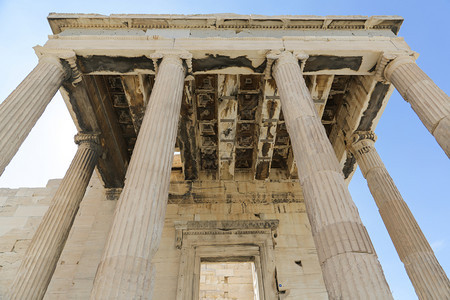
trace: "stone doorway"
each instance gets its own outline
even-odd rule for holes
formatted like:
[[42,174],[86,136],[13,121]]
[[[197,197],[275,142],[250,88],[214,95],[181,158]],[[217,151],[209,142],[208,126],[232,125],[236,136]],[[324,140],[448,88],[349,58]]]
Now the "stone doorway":
[[[277,293],[275,280],[274,245],[272,240],[278,226],[278,220],[234,220],[232,221],[190,221],[186,223],[179,223],[175,224],[176,232],[176,247],[181,250],[181,255],[177,291],[177,300],[218,299],[244,299],[240,296],[233,298],[228,289],[228,296],[224,297],[226,291],[222,289],[222,296],[217,298],[211,297],[203,297],[200,293],[202,286],[202,271],[208,269],[208,263],[250,263],[251,269],[256,275],[247,280],[252,283],[251,288],[258,291],[251,297],[245,299],[258,300],[264,300],[275,299]],[[211,291],[217,288],[210,285]],[[220,278],[220,280],[225,282],[225,278]],[[221,268],[225,268],[225,264]]]

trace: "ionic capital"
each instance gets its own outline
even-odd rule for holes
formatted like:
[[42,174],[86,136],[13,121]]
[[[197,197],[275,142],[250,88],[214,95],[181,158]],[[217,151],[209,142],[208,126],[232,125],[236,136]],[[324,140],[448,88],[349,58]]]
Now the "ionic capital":
[[393,55],[393,58],[391,55],[391,59],[387,62],[385,67],[384,70],[384,78],[386,78],[389,82],[393,72],[399,67],[405,64],[415,64],[415,59],[413,56],[407,55]]
[[158,71],[158,67],[164,57],[165,63],[172,63],[183,67],[183,60],[186,64],[187,70],[187,79],[192,77],[192,54],[186,50],[170,49],[165,50],[160,50],[153,53],[148,56],[151,60],[152,59],[156,74]]
[[[65,75],[65,80],[70,81],[74,87],[82,80],[81,74],[77,66],[76,61],[77,57],[75,52],[71,50],[63,49],[47,49],[41,46],[34,47],[35,52],[39,59],[39,61],[44,61],[48,63],[52,63],[59,67],[63,71]],[[66,65],[65,67],[64,62]]]
[[375,76],[376,80],[381,82],[385,82],[389,81],[384,77],[384,72],[386,68],[387,64],[396,58],[396,55],[388,53],[383,53],[380,57],[378,61],[377,66],[375,72]]
[[62,53],[59,55],[60,59],[64,60],[69,66],[71,70],[71,81],[73,86],[75,86],[82,81],[82,77],[77,66],[76,61],[76,56],[75,52],[71,51],[72,52],[66,52]]
[[370,131],[355,131],[353,135],[349,136],[351,137],[347,139],[347,146],[348,148],[354,155],[359,154],[363,154],[369,152],[371,147],[374,147],[374,144],[377,138],[377,137],[374,132]]
[[86,146],[94,151],[99,152],[101,151],[101,147],[100,134],[98,133],[79,133],[74,136],[74,140],[76,144],[80,146],[82,145],[86,145]]
[[267,62],[265,72],[265,77],[266,79],[270,78],[273,71],[273,68],[277,68],[282,65],[287,64],[298,64],[298,60],[302,61],[300,67],[302,72],[305,64],[309,56],[309,55],[304,52],[300,51],[295,51],[295,52],[276,50],[271,50],[266,54]]

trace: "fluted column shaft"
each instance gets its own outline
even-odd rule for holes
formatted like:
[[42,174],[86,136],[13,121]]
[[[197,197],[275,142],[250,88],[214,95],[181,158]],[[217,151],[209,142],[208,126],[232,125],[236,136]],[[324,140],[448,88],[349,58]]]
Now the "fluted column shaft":
[[435,256],[432,249],[426,239],[415,219],[386,169],[374,146],[375,136],[372,132],[359,132],[354,135],[349,148],[354,155],[368,184],[370,190],[376,202],[381,216],[401,260],[402,261],[414,287],[419,299],[450,299],[450,282]]
[[284,52],[279,55],[275,55],[276,62],[273,68],[273,74],[279,90],[282,107],[294,154],[298,166],[300,182],[303,190],[307,214],[311,224],[312,233],[318,253],[325,283],[330,299],[393,299],[367,232],[360,219],[357,209],[352,200],[335,154],[315,109],[311,96],[306,86],[296,57],[289,52]]
[[399,56],[387,65],[385,72],[385,76],[396,88],[402,96],[411,106],[430,133],[432,133],[438,143],[450,159],[450,97],[436,85],[419,67],[411,57],[407,56]]
[[7,299],[27,300],[42,299],[53,274],[69,233],[80,203],[84,195],[88,184],[98,160],[100,149],[97,135],[79,134],[74,139],[79,146],[74,158],[59,187],[31,242],[11,287],[8,292]]
[[151,263],[152,258],[158,249],[164,222],[173,156],[184,83],[185,72],[180,55],[164,55],[158,70],[155,82],[137,140],[126,176],[125,185],[119,199],[109,237],[95,279],[91,299],[151,299],[154,270]]
[[0,105],[0,175],[3,173],[6,167],[12,159],[27,136],[53,97],[60,87],[67,74],[64,70],[58,58],[48,56],[40,59],[39,63],[12,93]]

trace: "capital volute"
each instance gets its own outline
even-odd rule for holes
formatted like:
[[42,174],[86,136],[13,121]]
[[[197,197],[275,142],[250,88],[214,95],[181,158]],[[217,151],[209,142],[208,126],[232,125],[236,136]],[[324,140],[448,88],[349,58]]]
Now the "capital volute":
[[388,82],[384,75],[384,72],[386,68],[387,64],[396,58],[396,55],[389,53],[383,53],[378,60],[376,67],[375,73],[375,77],[377,81],[382,82]]
[[44,61],[48,63],[51,63],[59,67],[63,72],[65,76],[65,80],[69,81],[75,86],[81,82],[82,78],[76,63],[77,58],[75,52],[71,50],[65,49],[48,49],[44,47],[40,46],[34,47],[35,52],[39,59],[39,61]]
[[279,58],[279,57],[283,51],[283,50],[276,49],[274,50],[270,50],[268,53],[267,51],[266,58],[269,60],[273,61]]
[[71,51],[67,52],[60,53],[59,57],[69,65],[71,72],[71,77],[72,85],[75,86],[81,82],[82,81],[82,77],[80,72],[76,63],[77,58],[75,52]]
[[271,74],[272,70],[272,66],[274,62],[278,59],[281,52],[280,50],[271,50],[266,54],[267,64],[266,62],[266,67],[264,72],[265,76],[265,79],[270,79],[272,78]]
[[[377,137],[373,131],[355,131],[348,139],[347,137],[346,143],[349,150],[355,155],[355,151],[361,151],[359,150],[364,149],[368,150],[368,147],[373,147]],[[369,151],[365,151],[363,152],[367,152]]]
[[156,74],[158,72],[158,68],[163,58],[167,62],[171,62],[176,64],[180,64],[183,68],[182,63],[185,62],[187,71],[186,69],[187,74],[186,79],[191,79],[192,75],[192,54],[186,50],[172,49],[165,50],[160,50],[153,53],[148,56],[153,62],[154,68]]
[[77,145],[82,146],[86,146],[91,149],[99,153],[100,153],[102,146],[101,148],[100,134],[95,132],[93,133],[86,133],[80,132],[74,136],[74,140]]
[[306,61],[309,57],[309,55],[302,51],[294,51],[293,53],[289,51],[275,50],[271,50],[266,54],[267,62],[265,72],[265,78],[267,79],[271,78],[271,75],[273,71],[273,67],[278,66],[285,64],[290,64],[294,63],[297,64],[300,59],[301,63],[300,67],[302,72],[303,71]]

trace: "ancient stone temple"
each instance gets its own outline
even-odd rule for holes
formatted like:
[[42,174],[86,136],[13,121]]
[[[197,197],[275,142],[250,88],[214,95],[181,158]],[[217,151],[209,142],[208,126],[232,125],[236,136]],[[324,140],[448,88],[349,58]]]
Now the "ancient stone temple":
[[64,178],[41,189],[1,190],[0,200],[8,204],[0,234],[1,250],[0,299],[393,299],[376,254],[347,187],[358,164],[361,169],[400,258],[420,299],[450,299],[450,282],[376,151],[374,130],[394,88],[399,91],[449,157],[450,153],[450,99],[415,63],[416,55],[397,34],[404,19],[395,16],[351,17],[212,15],[135,15],[50,14],[48,18],[53,33],[44,45],[35,47],[40,62],[0,106],[0,175],[57,91],[61,92],[79,132],[74,139],[79,148]]

